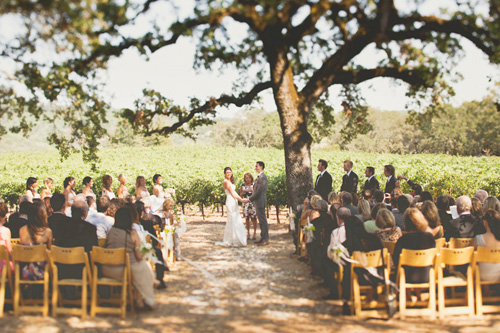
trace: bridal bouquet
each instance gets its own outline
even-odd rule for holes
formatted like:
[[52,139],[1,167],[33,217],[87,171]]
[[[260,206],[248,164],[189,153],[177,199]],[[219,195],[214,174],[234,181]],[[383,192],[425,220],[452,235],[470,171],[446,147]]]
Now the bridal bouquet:
[[316,230],[314,226],[315,225],[310,224],[309,219],[308,217],[308,221],[307,224],[303,227],[304,233],[307,237],[306,241],[307,243],[311,243],[314,239],[314,234],[312,233]]
[[185,233],[187,231],[186,218],[182,213],[180,217],[178,215],[177,220],[180,224],[180,228],[175,232],[180,233]]

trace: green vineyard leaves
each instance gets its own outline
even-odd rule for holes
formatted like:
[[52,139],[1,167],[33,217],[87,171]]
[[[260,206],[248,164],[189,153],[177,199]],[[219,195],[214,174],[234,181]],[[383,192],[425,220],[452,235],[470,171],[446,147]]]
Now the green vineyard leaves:
[[[57,152],[1,154],[0,165],[0,197],[13,206],[25,191],[25,180],[31,176],[38,177],[40,193],[43,186],[43,179],[48,176],[54,179],[54,192],[62,192],[64,177],[73,176],[77,181],[76,192],[82,192],[82,178],[89,176],[94,179],[94,193],[100,193],[102,176],[107,173],[113,176],[113,188],[115,192],[118,186],[117,176],[121,173],[127,176],[127,185],[130,194],[135,194],[135,180],[138,175],[146,176],[146,184],[151,192],[153,175],[159,172],[163,177],[163,187],[176,189],[176,200],[183,205],[213,206],[224,202],[225,196],[222,186],[224,167],[229,166],[233,169],[237,189],[242,184],[244,173],[250,172],[256,177],[255,162],[261,160],[266,163],[266,171],[269,181],[267,196],[269,206],[287,206],[287,199],[284,156],[283,150],[273,149],[241,148],[225,148],[199,145],[170,147],[137,147],[102,150],[101,155],[101,163],[97,171],[92,171],[91,165],[83,162],[80,155],[74,155],[64,162],[60,162]],[[313,167],[321,157],[329,162],[328,170],[333,178],[333,189],[338,192],[343,174],[343,161],[350,158],[354,163],[354,171],[360,176],[360,184],[365,183],[364,171],[367,166],[375,167],[377,176],[383,188],[386,179],[383,175],[383,165],[394,164],[397,174],[402,174],[423,186],[424,190],[430,191],[434,196],[446,194],[451,190],[452,195],[456,197],[463,194],[472,195],[480,188],[488,191],[490,195],[500,195],[500,168],[499,159],[495,157],[462,157],[442,155],[404,155],[313,151]],[[404,180],[401,185],[404,192],[410,191]]]

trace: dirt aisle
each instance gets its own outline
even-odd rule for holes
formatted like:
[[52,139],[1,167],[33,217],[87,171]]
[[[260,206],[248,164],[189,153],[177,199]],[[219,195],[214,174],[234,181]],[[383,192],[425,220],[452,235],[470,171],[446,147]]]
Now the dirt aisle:
[[130,332],[320,332],[330,331],[369,332],[387,330],[428,332],[445,331],[462,332],[500,331],[500,316],[485,316],[481,318],[453,317],[447,320],[430,322],[422,319],[400,320],[396,318],[389,321],[369,320],[358,322],[352,317],[341,315],[341,303],[337,301],[323,301],[320,297],[328,291],[317,286],[319,281],[311,276],[307,265],[298,261],[291,253],[294,249],[286,224],[276,224],[275,218],[270,220],[270,246],[258,247],[251,240],[246,248],[227,248],[213,245],[223,237],[225,218],[218,215],[202,220],[200,215],[189,216],[188,232],[182,236],[182,254],[187,260],[175,263],[166,277],[168,289],[157,292],[158,308],[152,312],[130,313],[124,321],[114,316],[101,316],[83,321],[76,317],[61,316],[56,319],[50,317],[30,316],[15,317],[10,313],[0,320],[1,331],[16,332],[102,332],[107,331]]

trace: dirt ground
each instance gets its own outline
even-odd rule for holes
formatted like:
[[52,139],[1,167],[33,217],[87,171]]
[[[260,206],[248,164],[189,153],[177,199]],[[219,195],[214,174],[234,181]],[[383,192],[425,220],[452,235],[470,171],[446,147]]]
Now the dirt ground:
[[294,249],[285,216],[281,216],[281,224],[277,224],[272,211],[270,221],[270,246],[258,247],[251,240],[246,248],[227,248],[215,245],[223,236],[225,218],[216,213],[203,219],[199,213],[188,215],[188,232],[182,235],[181,246],[183,259],[170,266],[170,270],[164,278],[169,288],[156,292],[157,308],[151,312],[129,313],[124,321],[116,316],[101,315],[84,321],[74,316],[42,317],[38,315],[25,315],[15,318],[11,311],[0,319],[0,328],[2,332],[115,332],[279,332],[320,332],[341,330],[345,332],[402,331],[411,332],[487,332],[500,331],[500,316],[467,317],[456,316],[443,320],[432,321],[421,318],[402,320],[396,316],[389,321],[373,319],[356,321],[354,317],[341,315],[341,301],[325,301],[320,297],[328,291],[318,286],[319,280],[311,276],[307,264],[298,261],[291,253]]

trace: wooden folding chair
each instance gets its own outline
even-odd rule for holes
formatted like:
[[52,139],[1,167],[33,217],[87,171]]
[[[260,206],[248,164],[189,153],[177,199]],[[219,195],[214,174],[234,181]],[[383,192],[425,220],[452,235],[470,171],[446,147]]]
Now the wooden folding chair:
[[[386,304],[384,301],[380,301],[373,298],[374,288],[370,285],[359,285],[359,277],[354,268],[361,267],[370,267],[377,268],[383,266],[383,273],[382,277],[386,280],[389,280],[390,264],[390,257],[389,252],[385,247],[383,250],[379,250],[368,252],[362,252],[354,251],[350,258],[360,263],[351,263],[351,313],[355,313],[356,319],[361,319],[361,317],[374,317],[383,318],[387,316],[387,313],[385,308]],[[378,295],[382,295],[384,291],[383,286],[379,284],[376,291]]]
[[0,261],[4,262],[1,275],[0,282],[0,317],[3,317],[4,310],[4,306],[6,302],[13,303],[11,298],[8,302],[5,298],[6,291],[7,285],[10,289],[11,296],[14,291],[12,280],[12,275],[9,256],[7,249],[4,245],[0,245]]
[[435,238],[436,248],[438,251],[442,248],[445,247],[446,243],[446,238],[442,237],[444,238],[440,238],[436,239]]
[[20,238],[11,238],[11,245],[18,244],[16,245],[20,245]]
[[103,249],[106,245],[107,238],[98,238],[98,245],[99,247],[103,247]]
[[383,245],[388,251],[391,257],[394,253],[394,249],[397,242],[398,241],[383,241]]
[[[441,248],[438,259],[439,265],[437,266],[438,280],[438,301],[439,317],[442,318],[448,314],[467,314],[470,316],[474,316],[474,292],[473,273],[474,247],[468,247],[466,248],[457,248],[453,249]],[[445,265],[449,265],[449,267],[468,264],[465,279],[459,275],[455,275],[444,277],[443,272]],[[466,287],[467,291],[465,294],[451,293],[450,297],[447,297],[445,288],[454,288],[457,287]],[[453,305],[448,307],[445,305]]]
[[482,281],[480,274],[479,263],[495,264],[500,265],[500,249],[494,248],[477,247],[477,250],[474,256],[476,296],[476,314],[481,315],[485,313],[489,313],[500,312],[500,296],[491,296],[486,294],[483,294],[482,287],[486,287],[489,292],[489,286],[494,285],[499,285],[500,281]]
[[[397,272],[397,282],[399,286],[399,308],[401,317],[403,318],[408,315],[424,315],[428,314],[434,320],[436,316],[436,275],[435,271],[437,248],[430,248],[432,249],[420,250],[414,250],[402,249]],[[430,267],[429,274],[429,282],[425,283],[408,283],[406,280],[406,274],[403,266],[410,267]],[[429,300],[426,302],[419,301],[413,302],[410,305],[415,307],[428,305],[426,308],[407,309],[407,305],[406,292],[408,288],[429,289]]]
[[[17,317],[21,312],[38,311],[42,312],[42,316],[47,316],[49,311],[49,265],[46,265],[43,272],[43,280],[25,280],[21,279],[21,270],[20,263],[32,263],[48,261],[46,245],[23,246],[14,244],[12,248],[12,259],[14,263],[15,270],[14,281],[14,292],[13,301],[14,313]],[[25,305],[28,303],[24,300],[26,304],[20,304],[21,298],[21,285],[27,285],[31,286],[40,285],[43,287],[43,298],[42,305],[36,305],[34,301],[31,305]]]
[[[94,246],[91,252],[92,272],[91,295],[91,306],[90,313],[91,317],[95,316],[97,312],[112,314],[120,314],[122,319],[126,317],[127,295],[128,294],[131,310],[133,310],[133,301],[130,266],[129,261],[129,257],[124,248],[114,249],[108,249]],[[121,306],[116,308],[100,306],[101,301],[98,297],[97,289],[99,285],[106,285],[112,287],[121,287],[121,295],[119,300],[110,298],[103,301],[107,303],[115,303]],[[105,277],[98,278],[98,265],[115,265],[122,266],[124,269],[121,281]]]
[[449,245],[450,248],[463,248],[467,247],[472,246],[472,242],[474,238],[450,238]]
[[[52,246],[50,251],[48,251],[53,276],[52,280],[53,284],[52,293],[52,316],[55,317],[58,313],[67,314],[81,315],[82,319],[86,319],[89,280],[91,282],[91,274],[88,256],[83,247],[67,248]],[[64,304],[79,304],[73,301],[64,300],[61,292],[59,289],[60,286],[72,286],[81,288],[81,299],[79,302],[81,306],[80,308],[68,308],[64,307]],[[83,265],[81,272],[81,278],[67,278],[59,279],[57,264],[72,265]]]

